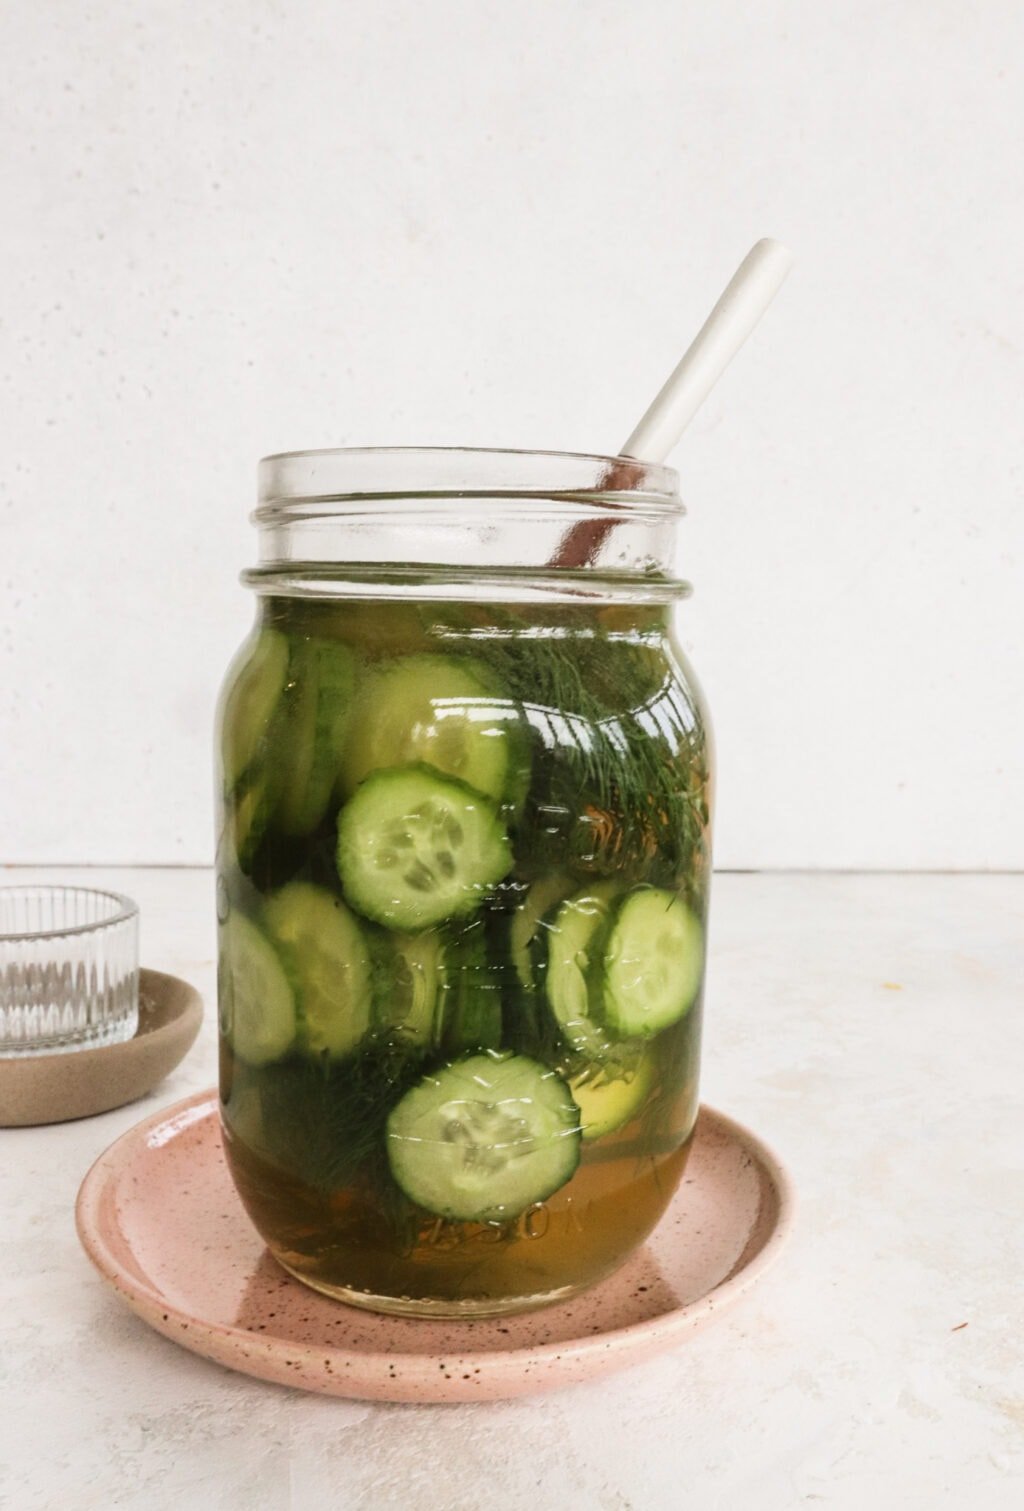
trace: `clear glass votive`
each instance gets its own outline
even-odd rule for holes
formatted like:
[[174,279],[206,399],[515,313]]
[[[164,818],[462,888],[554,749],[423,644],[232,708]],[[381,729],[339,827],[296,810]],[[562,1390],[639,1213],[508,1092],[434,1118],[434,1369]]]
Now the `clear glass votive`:
[[111,892],[72,886],[26,886],[0,887],[0,1056],[28,1055],[97,1047],[130,1039],[136,1032],[138,1020],[138,907],[130,898]]

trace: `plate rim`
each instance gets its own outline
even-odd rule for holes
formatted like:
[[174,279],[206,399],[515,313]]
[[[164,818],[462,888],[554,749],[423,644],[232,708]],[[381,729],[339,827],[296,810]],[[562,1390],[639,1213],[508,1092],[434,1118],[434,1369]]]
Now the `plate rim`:
[[[622,1366],[667,1349],[743,1295],[777,1259],[795,1224],[796,1200],[793,1181],[785,1165],[760,1136],[726,1113],[701,1102],[698,1116],[738,1144],[768,1180],[775,1196],[776,1219],[757,1252],[701,1296],[683,1305],[608,1331],[505,1349],[473,1348],[469,1331],[464,1351],[450,1350],[444,1357],[453,1363],[471,1360],[481,1370],[464,1393],[438,1387],[436,1354],[354,1349],[327,1342],[320,1344],[265,1335],[232,1324],[205,1319],[182,1309],[127,1269],[105,1242],[97,1217],[103,1196],[157,1126],[191,1114],[185,1127],[219,1115],[219,1093],[211,1087],[161,1108],[124,1131],[93,1162],[81,1183],[75,1203],[75,1223],[79,1241],[100,1277],[143,1321],[178,1345],[237,1371],[265,1381],[270,1377],[250,1367],[258,1359],[275,1367],[273,1383],[352,1398],[456,1402],[509,1397],[523,1390],[488,1390],[485,1384],[487,1371],[514,1372],[517,1366],[567,1364],[601,1355],[601,1368],[594,1367],[594,1376],[618,1367],[623,1352],[632,1356]],[[358,1364],[347,1376],[335,1371],[319,1388],[288,1374],[298,1358],[322,1361],[330,1357]],[[556,1389],[570,1379],[532,1380],[526,1390]],[[444,1318],[446,1326],[471,1329],[474,1319]],[[404,1375],[397,1379],[388,1373],[401,1361]],[[465,1384],[448,1375],[444,1386]],[[395,1318],[391,1320],[415,1325],[417,1319]],[[368,1389],[375,1378],[381,1389]]]

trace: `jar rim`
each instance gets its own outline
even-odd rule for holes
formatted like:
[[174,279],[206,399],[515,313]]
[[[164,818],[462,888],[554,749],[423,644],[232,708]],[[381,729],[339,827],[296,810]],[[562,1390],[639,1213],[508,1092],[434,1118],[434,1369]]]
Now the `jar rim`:
[[267,454],[258,462],[258,512],[304,502],[353,499],[411,497],[507,497],[614,498],[628,507],[633,501],[644,509],[675,514],[683,512],[676,470],[663,464],[597,453],[508,448],[383,446],[309,449]]

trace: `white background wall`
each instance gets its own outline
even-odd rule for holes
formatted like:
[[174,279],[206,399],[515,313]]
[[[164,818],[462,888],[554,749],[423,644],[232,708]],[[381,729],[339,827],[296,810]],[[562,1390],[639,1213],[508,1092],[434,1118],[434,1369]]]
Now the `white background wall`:
[[689,504],[680,563],[698,589],[681,622],[716,715],[721,767],[718,860],[726,866],[1014,867],[1024,865],[1021,351],[1024,7],[1016,0],[681,0],[360,0],[161,0],[7,0],[0,10],[2,153],[0,260],[0,861],[206,862],[211,852],[209,725],[219,675],[251,612],[235,574],[250,558],[255,458],[269,450],[346,444],[453,443],[615,450],[750,243],[764,233],[787,240],[801,259],[783,294],[676,454]]

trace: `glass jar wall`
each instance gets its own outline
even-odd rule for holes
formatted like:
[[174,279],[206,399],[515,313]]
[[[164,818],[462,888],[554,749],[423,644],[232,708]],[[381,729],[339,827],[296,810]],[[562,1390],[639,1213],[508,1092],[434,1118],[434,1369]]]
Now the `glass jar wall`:
[[673,474],[611,459],[508,453],[331,453],[269,459],[264,465],[257,623],[230,671],[221,700],[218,759],[221,1088],[228,1165],[250,1215],[278,1261],[307,1284],[354,1304],[421,1315],[496,1315],[570,1295],[612,1271],[658,1222],[684,1170],[696,1113],[710,853],[710,751],[700,693],[672,635],[672,604],[685,590],[668,569],[678,503]]

